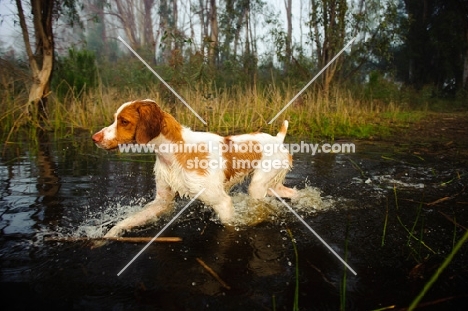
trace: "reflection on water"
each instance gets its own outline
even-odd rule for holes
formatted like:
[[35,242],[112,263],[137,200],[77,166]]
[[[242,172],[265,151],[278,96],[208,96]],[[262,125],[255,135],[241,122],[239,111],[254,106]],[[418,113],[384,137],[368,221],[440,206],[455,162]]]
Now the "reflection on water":
[[[292,308],[295,288],[296,259],[287,228],[291,230],[298,247],[300,307],[309,310],[338,309],[344,299],[340,292],[345,279],[347,291],[345,304],[348,309],[376,309],[392,305],[407,306],[450,251],[468,223],[465,186],[467,181],[466,162],[427,156],[423,159],[392,150],[391,145],[357,144],[357,154],[295,155],[293,171],[287,176],[286,185],[299,188],[299,196],[287,202],[330,244],[336,252],[347,259],[359,275],[344,277],[344,268],[279,201],[273,198],[258,202],[248,198],[245,184],[235,188],[232,194],[238,221],[235,227],[226,228],[219,224],[214,213],[199,202],[194,203],[163,235],[183,237],[181,243],[154,243],[119,277],[115,276],[141,248],[142,244],[112,242],[101,248],[91,250],[85,242],[45,242],[43,237],[100,236],[117,221],[138,210],[154,197],[153,156],[109,153],[94,147],[87,132],[58,140],[52,135],[39,133],[32,141],[22,140],[2,146],[1,161],[0,229],[1,290],[9,295],[18,309],[42,306],[69,309],[232,309],[269,309],[288,310]],[[455,310],[466,298],[463,288],[468,279],[468,272],[462,260],[455,261],[426,301],[433,301],[451,297],[443,306]],[[189,200],[178,198],[175,210],[153,225],[130,232],[129,236],[154,236]],[[197,258],[202,260],[232,288],[226,289],[198,263]],[[441,203],[424,205],[420,202],[436,202],[442,198]],[[435,253],[421,245],[422,239]],[[410,229],[417,240],[407,234]],[[465,246],[460,256],[468,252]]]

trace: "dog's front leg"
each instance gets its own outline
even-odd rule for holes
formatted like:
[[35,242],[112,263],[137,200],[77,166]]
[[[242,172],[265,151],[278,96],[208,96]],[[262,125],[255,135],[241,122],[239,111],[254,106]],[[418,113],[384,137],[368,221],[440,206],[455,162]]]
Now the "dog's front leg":
[[133,228],[145,225],[153,221],[160,215],[168,209],[172,204],[175,194],[168,185],[167,185],[162,182],[157,184],[157,191],[155,200],[147,204],[144,209],[119,222],[112,228],[107,233],[104,237],[118,237],[122,235],[127,231]]
[[[171,206],[174,198],[175,194],[168,185],[162,183],[158,186],[155,200],[145,205],[145,206],[142,210],[119,222],[107,232],[104,238],[113,237],[119,237],[129,230],[136,227],[145,225],[154,220]],[[91,243],[91,248],[97,248],[106,244],[107,240],[98,240]]]

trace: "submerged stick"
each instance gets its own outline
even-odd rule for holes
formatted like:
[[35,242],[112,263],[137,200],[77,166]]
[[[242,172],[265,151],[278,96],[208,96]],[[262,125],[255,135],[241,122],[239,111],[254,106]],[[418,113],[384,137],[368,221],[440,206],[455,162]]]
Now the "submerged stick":
[[196,258],[196,259],[202,267],[214,277],[223,287],[229,290],[232,288],[220,278],[218,274],[207,265],[199,258]]
[[[50,242],[52,241],[57,242],[70,242],[93,241],[97,241],[101,240],[110,241],[126,242],[133,243],[146,243],[152,240],[154,237],[99,237],[95,238],[83,237],[45,237],[43,241]],[[160,237],[154,240],[157,242],[178,242],[182,241],[182,238],[178,237]]]
[[442,215],[448,220],[454,224],[454,225],[467,231],[468,231],[468,228],[456,222],[456,221],[446,214],[440,211],[437,211]]

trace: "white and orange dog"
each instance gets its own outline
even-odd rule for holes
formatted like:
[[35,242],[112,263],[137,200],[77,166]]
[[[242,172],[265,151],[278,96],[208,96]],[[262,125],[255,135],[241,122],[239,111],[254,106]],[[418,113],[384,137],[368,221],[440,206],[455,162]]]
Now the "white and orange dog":
[[156,154],[156,162],[154,168],[156,183],[156,195],[155,200],[146,205],[143,210],[117,223],[105,236],[116,238],[132,228],[150,223],[170,207],[176,193],[182,196],[194,197],[202,191],[198,198],[214,209],[223,224],[232,224],[234,220],[234,210],[232,201],[228,193],[232,186],[244,180],[248,176],[252,176],[248,191],[250,196],[259,199],[273,194],[270,188],[281,197],[291,198],[297,191],[283,185],[283,181],[292,164],[292,157],[282,144],[287,131],[288,122],[284,121],[278,134],[274,136],[263,133],[253,133],[223,137],[209,132],[196,132],[184,127],[169,114],[163,111],[154,101],[146,99],[128,102],[119,107],[114,116],[114,123],[91,136],[98,147],[108,150],[116,149],[123,144],[144,144],[153,146]]

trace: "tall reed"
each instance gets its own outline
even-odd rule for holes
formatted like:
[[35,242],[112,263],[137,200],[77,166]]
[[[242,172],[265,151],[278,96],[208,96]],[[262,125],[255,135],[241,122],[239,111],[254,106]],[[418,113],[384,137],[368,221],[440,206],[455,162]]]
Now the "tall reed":
[[[386,126],[396,119],[401,110],[395,104],[377,104],[371,101],[367,102],[354,98],[351,92],[341,89],[336,89],[327,97],[318,92],[306,92],[290,105],[282,115],[269,126],[268,122],[296,95],[296,90],[289,86],[279,86],[272,84],[255,90],[246,89],[239,86],[225,87],[211,87],[209,92],[187,87],[177,91],[198,114],[207,122],[206,126],[186,107],[178,99],[170,100],[162,96],[161,87],[156,87],[145,90],[136,90],[128,88],[119,89],[110,87],[85,90],[77,94],[70,85],[68,92],[61,98],[51,94],[48,102],[46,127],[53,130],[82,128],[92,131],[111,122],[114,112],[122,103],[133,100],[149,98],[155,100],[167,111],[173,114],[183,124],[197,130],[210,131],[225,135],[259,130],[272,133],[277,131],[282,121],[286,119],[290,121],[289,135],[313,138],[321,137],[331,139],[342,137],[354,137],[363,138],[383,133]],[[6,131],[19,124],[16,120],[21,119],[21,108],[27,97],[21,94],[15,96],[11,95],[1,98],[0,119],[2,123],[2,130]]]

